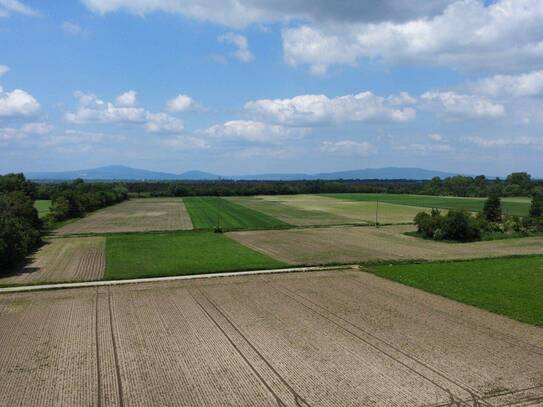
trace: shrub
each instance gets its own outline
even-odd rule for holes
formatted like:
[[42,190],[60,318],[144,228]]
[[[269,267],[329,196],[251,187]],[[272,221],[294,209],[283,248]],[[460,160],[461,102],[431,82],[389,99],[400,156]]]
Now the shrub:
[[538,191],[533,194],[532,199],[531,205],[529,213],[529,216],[535,218],[542,217],[543,215],[543,193],[540,191]]
[[500,198],[497,194],[493,193],[488,198],[485,202],[483,209],[483,215],[485,219],[489,222],[500,222],[502,218],[501,202]]
[[453,210],[455,209],[449,211],[443,219],[442,224],[443,239],[464,242],[478,240],[481,238],[481,230],[475,218],[468,212],[464,210]]
[[421,212],[416,215],[414,221],[417,226],[417,230],[423,237],[428,238],[434,238],[434,236],[436,229],[440,228],[442,220],[442,216],[439,210],[433,208],[430,214],[426,212]]

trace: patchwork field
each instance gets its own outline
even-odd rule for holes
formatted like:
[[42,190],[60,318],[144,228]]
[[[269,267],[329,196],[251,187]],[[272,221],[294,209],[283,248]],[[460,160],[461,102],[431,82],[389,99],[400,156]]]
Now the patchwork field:
[[[319,225],[364,224],[375,222],[377,206],[375,201],[358,201],[337,199],[318,195],[278,195],[275,196],[237,197],[228,199],[239,204],[262,212],[292,224],[300,226]],[[425,208],[385,203],[380,202],[378,210],[378,223],[410,223],[418,212],[426,210]]]
[[543,330],[358,271],[342,271],[212,279],[198,281],[0,295],[0,405],[74,405],[143,406],[147,405],[236,406],[483,406],[536,405],[543,401]]
[[261,229],[283,227],[288,227],[287,223],[261,212],[237,204],[237,203],[217,197],[186,197],[184,201],[193,223],[195,229],[214,229],[219,223],[222,229]]
[[[337,194],[324,194],[323,196],[334,198],[341,200],[349,200],[359,202],[374,202],[378,200],[385,203],[431,208],[448,209],[466,209],[473,212],[477,212],[482,211],[486,198],[468,198],[444,196],[413,195],[403,194],[384,194],[362,193],[339,193]],[[512,198],[502,198],[502,204],[503,212],[510,215],[524,216],[528,215],[529,210],[531,203],[531,199],[526,197],[514,197]]]
[[169,230],[192,230],[192,223],[181,198],[151,198],[149,199],[134,199],[96,211],[81,219],[63,226],[55,231],[57,235],[98,233],[139,232]]
[[105,279],[117,279],[180,275],[226,271],[275,268],[282,267],[284,263],[270,258],[244,246],[222,234],[218,234],[211,232],[195,231],[163,234],[156,233],[146,234],[113,235],[107,237],[107,269],[105,275]]
[[46,216],[49,213],[51,204],[51,200],[36,200],[33,206],[37,209],[39,217],[42,218]]
[[453,244],[422,239],[403,234],[415,230],[414,226],[408,225],[398,226],[370,227],[341,227],[297,229],[266,231],[244,231],[227,233],[230,237],[251,248],[278,260],[291,264],[322,264],[372,262],[387,260],[443,260],[494,257],[514,255],[543,254],[543,236],[536,237]]
[[59,238],[50,240],[29,258],[29,262],[23,267],[0,279],[0,285],[29,284],[51,282],[76,281],[98,280],[102,278],[105,270],[105,237],[75,237],[73,238]]
[[414,287],[508,316],[515,319],[537,325],[543,326],[543,256],[522,257],[476,260],[452,262],[441,262],[416,264],[371,266],[370,271],[380,276]]

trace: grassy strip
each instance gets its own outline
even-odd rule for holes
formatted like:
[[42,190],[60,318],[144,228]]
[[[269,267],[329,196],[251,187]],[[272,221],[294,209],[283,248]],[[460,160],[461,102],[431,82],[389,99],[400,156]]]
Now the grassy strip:
[[213,229],[220,223],[221,228],[226,230],[241,229],[269,229],[273,228],[290,227],[287,223],[257,211],[218,197],[186,197],[183,201],[191,217],[194,229]]
[[[378,201],[393,204],[444,209],[466,209],[473,212],[477,212],[482,211],[485,202],[485,198],[469,198],[421,195],[393,194],[361,193],[338,193],[336,194],[323,194],[323,196],[331,197],[339,199],[355,201]],[[502,201],[502,207],[505,214],[521,216],[527,216],[529,211],[530,205],[530,201],[521,201],[515,198],[504,198]]]
[[108,280],[197,274],[219,272],[279,268],[287,265],[261,254],[238,243],[225,235],[202,231],[196,231],[189,233],[158,233],[122,234],[108,236],[106,242],[106,270],[104,279]]
[[447,262],[436,262],[416,264],[378,265],[368,267],[369,271],[382,277],[389,279],[461,302],[485,309],[524,322],[536,325],[543,326],[543,256],[522,256],[514,257]]
[[51,204],[52,200],[36,200],[33,206],[37,209],[39,217],[42,218],[46,216],[50,211]]

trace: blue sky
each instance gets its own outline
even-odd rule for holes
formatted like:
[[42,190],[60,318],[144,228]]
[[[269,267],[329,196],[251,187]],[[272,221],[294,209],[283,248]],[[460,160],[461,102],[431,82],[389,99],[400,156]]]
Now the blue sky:
[[113,164],[173,172],[198,169],[227,175],[273,172],[318,172],[389,166],[409,166],[475,174],[500,175],[522,170],[543,177],[543,3],[539,0],[431,0],[423,2],[346,0],[335,2],[323,0],[65,0],[54,1],[0,0],[0,172],[80,169]]

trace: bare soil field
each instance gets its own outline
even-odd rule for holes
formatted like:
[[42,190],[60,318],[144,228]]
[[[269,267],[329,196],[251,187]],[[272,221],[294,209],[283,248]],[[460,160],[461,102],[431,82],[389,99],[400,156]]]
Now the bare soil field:
[[[278,195],[275,196],[237,197],[227,198],[236,203],[267,214],[290,224],[299,226],[320,225],[363,224],[374,223],[376,219],[376,202],[368,201],[357,201],[314,195]],[[394,204],[379,202],[378,223],[411,223],[417,213],[429,210],[427,208]]]
[[105,237],[72,237],[70,238],[56,238],[49,241],[30,257],[28,263],[8,276],[0,278],[0,285],[18,285],[49,282],[84,281],[101,280],[104,274],[105,268]]
[[291,264],[323,264],[369,262],[387,260],[447,260],[505,256],[512,255],[543,254],[543,237],[535,237],[476,242],[472,243],[452,243],[438,242],[405,235],[404,232],[416,230],[413,225],[375,227],[337,227],[260,231],[244,231],[227,233],[228,235],[244,245],[278,260]]
[[491,406],[536,405],[543,402],[543,329],[524,324],[358,271],[322,272],[224,278],[219,279],[13,294],[0,295],[0,405],[65,406],[79,405],[128,406],[172,405],[217,406]]
[[96,211],[81,219],[57,229],[55,234],[62,235],[96,233],[112,233],[178,230],[188,230],[192,229],[191,219],[181,199],[177,198],[152,198],[150,199],[134,199]]

